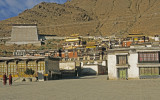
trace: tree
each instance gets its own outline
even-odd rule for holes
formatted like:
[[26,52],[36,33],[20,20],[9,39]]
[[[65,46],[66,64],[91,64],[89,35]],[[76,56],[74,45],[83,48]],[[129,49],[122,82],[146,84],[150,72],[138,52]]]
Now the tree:
[[86,41],[82,41],[82,45],[86,45]]
[[32,68],[29,69],[28,67],[24,73],[28,75],[32,75],[36,72],[33,70],[32,69]]
[[46,49],[45,48],[44,46],[41,46],[37,49],[42,50]]

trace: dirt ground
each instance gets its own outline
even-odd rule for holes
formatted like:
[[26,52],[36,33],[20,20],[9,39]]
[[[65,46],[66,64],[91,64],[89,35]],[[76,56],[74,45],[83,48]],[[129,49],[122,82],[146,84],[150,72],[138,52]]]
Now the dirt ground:
[[11,86],[7,85],[3,86],[2,82],[0,82],[0,100],[159,100],[160,96],[160,79],[136,80],[107,80],[106,76],[85,76],[87,77],[82,77],[78,79],[71,79],[57,80],[41,82],[16,82]]

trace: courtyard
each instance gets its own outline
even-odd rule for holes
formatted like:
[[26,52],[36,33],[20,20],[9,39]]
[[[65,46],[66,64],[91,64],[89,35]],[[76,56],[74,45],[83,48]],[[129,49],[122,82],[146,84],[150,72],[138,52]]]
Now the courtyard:
[[152,79],[132,80],[107,80],[107,76],[103,75],[99,76],[87,76],[76,79],[68,79],[56,80],[40,82],[13,82],[12,86],[7,85],[3,86],[2,82],[0,82],[0,100],[159,100],[160,96],[160,79]]

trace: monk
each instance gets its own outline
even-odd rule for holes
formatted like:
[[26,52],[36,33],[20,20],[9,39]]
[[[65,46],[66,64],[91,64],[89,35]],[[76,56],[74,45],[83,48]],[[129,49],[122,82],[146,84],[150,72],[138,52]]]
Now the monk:
[[9,85],[12,85],[12,75],[10,73],[9,78]]
[[7,81],[7,79],[6,72],[3,76],[3,84],[6,85]]

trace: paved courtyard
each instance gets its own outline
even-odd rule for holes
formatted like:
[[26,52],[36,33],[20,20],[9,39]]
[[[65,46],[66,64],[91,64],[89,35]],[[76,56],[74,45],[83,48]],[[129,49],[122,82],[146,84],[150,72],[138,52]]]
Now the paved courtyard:
[[73,79],[57,80],[41,82],[17,82],[10,86],[9,85],[5,86],[2,85],[2,82],[0,82],[0,100],[160,100],[160,81],[159,79],[139,80],[106,80],[106,76],[88,76],[78,79]]

